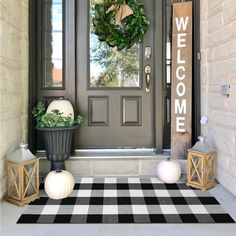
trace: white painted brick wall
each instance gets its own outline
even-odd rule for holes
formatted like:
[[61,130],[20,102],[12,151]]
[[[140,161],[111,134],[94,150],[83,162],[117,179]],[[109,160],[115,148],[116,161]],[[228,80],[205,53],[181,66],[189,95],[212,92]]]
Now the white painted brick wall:
[[0,3],[0,132],[0,201],[6,193],[7,178],[6,155],[16,149],[17,149],[22,140],[26,140],[27,131],[27,127],[28,81],[28,0],[1,0]]
[[[201,0],[201,52],[203,56],[202,58],[201,73],[201,85],[202,95],[201,99],[202,107],[202,114],[210,116],[208,125],[202,127],[202,133],[207,136],[208,140],[217,149],[217,180],[226,188],[236,196],[236,0]],[[220,94],[221,85],[227,84],[231,85],[229,99]]]

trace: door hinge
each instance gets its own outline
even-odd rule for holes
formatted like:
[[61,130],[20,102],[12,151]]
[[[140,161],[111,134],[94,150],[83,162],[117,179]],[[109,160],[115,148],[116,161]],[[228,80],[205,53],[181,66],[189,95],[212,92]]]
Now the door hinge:
[[201,52],[198,52],[197,54],[197,58],[200,62],[201,58]]

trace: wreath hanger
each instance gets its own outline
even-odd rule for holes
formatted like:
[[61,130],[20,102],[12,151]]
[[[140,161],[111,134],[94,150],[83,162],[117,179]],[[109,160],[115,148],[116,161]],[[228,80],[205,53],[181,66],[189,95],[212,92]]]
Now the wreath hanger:
[[115,3],[110,6],[106,12],[107,15],[110,11],[116,10],[115,22],[117,22],[114,24],[121,27],[122,26],[121,24],[122,20],[129,16],[133,14],[133,10],[126,4],[119,4]]

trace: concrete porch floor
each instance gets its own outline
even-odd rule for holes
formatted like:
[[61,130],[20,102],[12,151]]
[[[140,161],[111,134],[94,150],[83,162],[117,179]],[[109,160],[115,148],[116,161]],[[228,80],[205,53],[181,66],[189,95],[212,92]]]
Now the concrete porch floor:
[[[48,235],[52,236],[69,235],[104,236],[121,236],[125,235],[130,236],[144,236],[169,235],[182,236],[187,235],[196,236],[198,235],[231,236],[235,235],[236,229],[236,224],[86,224],[58,224],[52,225],[48,224],[32,225],[34,224],[18,225],[15,223],[23,212],[25,207],[19,207],[10,203],[3,201],[1,205],[0,234],[2,236],[16,236],[20,235],[29,236],[35,236]],[[218,184],[216,187],[210,190],[211,194],[216,198],[227,212],[236,220],[236,197],[229,193],[225,188]]]

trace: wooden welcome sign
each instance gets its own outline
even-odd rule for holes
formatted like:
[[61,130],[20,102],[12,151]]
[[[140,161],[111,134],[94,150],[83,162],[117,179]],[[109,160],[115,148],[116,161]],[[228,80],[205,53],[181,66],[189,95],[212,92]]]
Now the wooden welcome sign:
[[171,95],[171,150],[173,158],[185,158],[187,155],[187,148],[191,147],[192,107],[191,109],[192,103],[192,2],[186,2],[184,3],[179,3],[173,4],[173,21],[172,44],[172,72]]

